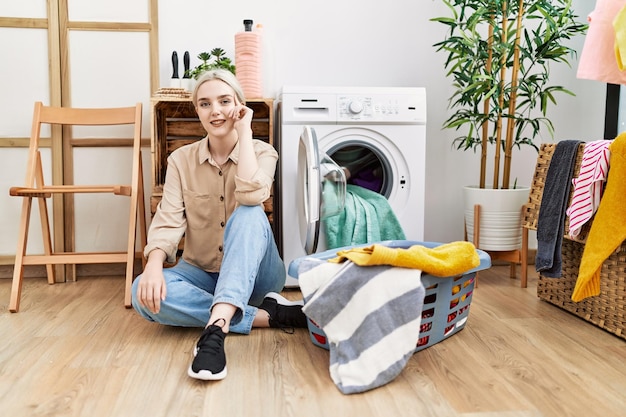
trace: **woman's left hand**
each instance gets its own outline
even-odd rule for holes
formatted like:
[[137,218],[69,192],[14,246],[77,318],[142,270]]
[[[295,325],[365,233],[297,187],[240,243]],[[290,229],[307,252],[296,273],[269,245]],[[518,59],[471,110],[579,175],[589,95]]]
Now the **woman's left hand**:
[[244,129],[250,130],[251,129],[253,114],[253,110],[243,104],[235,96],[235,106],[230,112],[228,116],[234,120],[234,127],[238,133],[242,133],[245,131]]

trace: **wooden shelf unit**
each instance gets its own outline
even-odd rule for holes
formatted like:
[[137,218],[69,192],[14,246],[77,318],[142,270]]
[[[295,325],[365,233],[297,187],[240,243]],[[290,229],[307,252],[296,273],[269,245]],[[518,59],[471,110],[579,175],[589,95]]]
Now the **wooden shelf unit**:
[[[203,138],[207,135],[198,118],[190,97],[186,98],[175,96],[154,96],[151,100],[151,145],[152,167],[152,184],[150,204],[151,213],[154,214],[157,206],[161,199],[167,165],[167,158],[172,152],[180,147]],[[274,99],[248,99],[245,104],[254,111],[252,125],[253,137],[274,145],[274,111],[273,107]],[[273,194],[264,204],[265,210],[272,225],[273,225]]]

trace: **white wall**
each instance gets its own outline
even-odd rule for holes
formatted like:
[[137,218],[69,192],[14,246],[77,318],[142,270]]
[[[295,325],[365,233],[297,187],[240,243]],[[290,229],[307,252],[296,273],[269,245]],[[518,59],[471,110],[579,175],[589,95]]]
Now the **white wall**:
[[[192,66],[198,63],[197,53],[219,47],[225,49],[229,57],[234,57],[234,34],[242,29],[242,19],[249,18],[263,25],[265,50],[264,71],[264,88],[266,96],[278,98],[282,85],[417,86],[426,87],[428,96],[427,189],[425,240],[447,241],[463,239],[463,220],[462,185],[478,182],[477,154],[452,150],[451,143],[455,132],[441,130],[441,126],[447,117],[447,99],[450,94],[450,80],[446,79],[443,68],[444,54],[436,54],[432,45],[444,37],[445,27],[428,19],[446,14],[448,10],[440,0],[397,0],[384,2],[372,0],[320,0],[313,2],[278,0],[270,3],[251,0],[216,4],[202,0],[186,0],[184,9],[178,0],[163,0],[159,2],[161,81],[167,86],[171,72],[170,55],[175,49],[180,56],[187,49],[192,57]],[[594,140],[603,138],[605,86],[599,82],[579,80],[575,78],[576,60],[572,67],[553,67],[553,77],[578,95],[574,98],[562,96],[551,114],[555,127],[555,141],[566,139]],[[529,148],[515,154],[513,173],[520,185],[530,185],[537,153]],[[593,1],[575,0],[574,5],[582,21],[593,8]],[[574,47],[581,51],[584,41],[582,37],[573,41]],[[552,142],[547,136],[543,141]]]
[[[203,0],[160,0],[159,5],[160,78],[162,86],[168,86],[171,73],[171,54],[175,49],[181,59],[185,49],[191,53],[193,66],[198,63],[196,54],[217,47],[225,49],[229,57],[234,58],[234,34],[242,28],[242,19],[249,18],[264,25],[264,91],[266,96],[277,98],[282,85],[425,86],[428,94],[426,221],[425,238],[436,242],[463,239],[463,212],[461,186],[478,182],[477,155],[452,149],[451,142],[455,132],[440,129],[448,114],[447,105],[451,81],[445,78],[443,67],[444,54],[436,54],[432,45],[444,37],[445,27],[428,20],[446,13],[446,8],[440,0],[394,0],[385,2],[370,0],[321,0],[306,2],[292,0],[219,2]],[[568,139],[595,140],[603,137],[605,86],[598,82],[575,79],[576,60],[573,67],[553,67],[553,77],[578,95],[573,98],[561,96],[551,114],[556,129],[555,140]],[[532,149],[527,149],[515,155],[513,174],[520,184],[529,184],[534,168],[536,155]],[[582,21],[593,8],[593,1],[575,0],[574,6]],[[573,45],[581,51],[583,37],[573,40]],[[8,66],[1,66],[0,79],[7,76]],[[7,134],[0,123],[0,136]],[[31,103],[23,111],[31,112]],[[0,96],[0,104],[8,98]]]
[[[69,50],[68,54],[71,103],[78,107],[131,106],[138,102],[143,102],[143,138],[150,136],[150,92],[149,34],[144,32],[94,31],[71,30],[69,37]],[[47,30],[39,28],[34,29],[0,28],[0,56],[4,57],[0,72],[0,137],[27,138],[30,134],[34,101],[42,101],[46,106],[50,104],[49,60]],[[78,251],[119,250],[125,248],[127,238],[129,199],[102,195],[82,195],[75,198],[76,247]],[[8,187],[24,184],[28,150],[24,148],[0,148],[0,256],[15,254],[22,199],[9,197]],[[131,148],[117,149],[112,152],[104,152],[102,148],[94,149],[81,148],[74,151],[75,183],[117,183],[130,181]],[[148,22],[148,4],[147,0],[114,0],[102,5],[96,0],[68,0],[70,19],[78,21]],[[0,17],[46,18],[46,0],[32,0],[28,2],[0,2]],[[32,213],[27,253],[41,253],[43,249],[37,210]],[[132,137],[132,130],[123,129],[112,131],[98,128],[97,132],[87,129],[74,131],[77,137]],[[143,148],[144,183],[150,186],[150,149]],[[51,153],[46,149],[43,153],[43,163],[46,183],[51,181]],[[97,170],[95,179],[86,174],[88,169]],[[49,138],[50,130],[46,125],[42,134]]]

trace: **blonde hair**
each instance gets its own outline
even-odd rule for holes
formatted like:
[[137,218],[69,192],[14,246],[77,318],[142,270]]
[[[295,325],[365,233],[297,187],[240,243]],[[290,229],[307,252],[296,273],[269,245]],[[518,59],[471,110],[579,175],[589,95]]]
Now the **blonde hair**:
[[197,105],[197,96],[199,87],[205,82],[213,80],[219,80],[230,86],[234,91],[240,103],[245,104],[245,97],[242,89],[237,79],[233,73],[224,69],[213,69],[215,70],[210,70],[203,73],[199,77],[192,94],[192,100],[194,107]]

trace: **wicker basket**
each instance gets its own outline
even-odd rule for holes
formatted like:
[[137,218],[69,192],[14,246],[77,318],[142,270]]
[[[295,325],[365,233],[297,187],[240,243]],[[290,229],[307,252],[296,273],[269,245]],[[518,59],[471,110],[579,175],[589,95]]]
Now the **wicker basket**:
[[[537,230],[538,219],[547,173],[556,144],[543,144],[538,155],[536,167],[529,195],[529,201],[524,208],[524,227],[533,230]],[[592,220],[582,227],[580,234],[572,240],[585,243]],[[584,143],[579,146],[574,172],[578,172],[581,165]],[[569,219],[566,218],[564,230],[569,230]],[[571,192],[569,198],[571,199]],[[569,236],[565,236],[569,239]]]
[[[571,239],[566,235],[563,240],[562,249],[563,266],[561,278],[550,278],[539,276],[537,291],[538,297],[578,316],[613,334],[626,339],[626,313],[625,309],[626,297],[626,241],[604,262],[601,271],[601,292],[599,296],[588,298],[580,302],[572,302],[571,297],[578,275],[578,271],[585,244],[593,218],[583,227],[580,233],[575,239]],[[533,230],[537,230],[537,221],[547,172],[556,144],[544,144],[541,148],[537,163],[530,194],[529,200],[524,210],[524,227]],[[580,144],[575,170],[577,173],[582,159],[584,144]],[[566,219],[565,231],[569,230]]]

